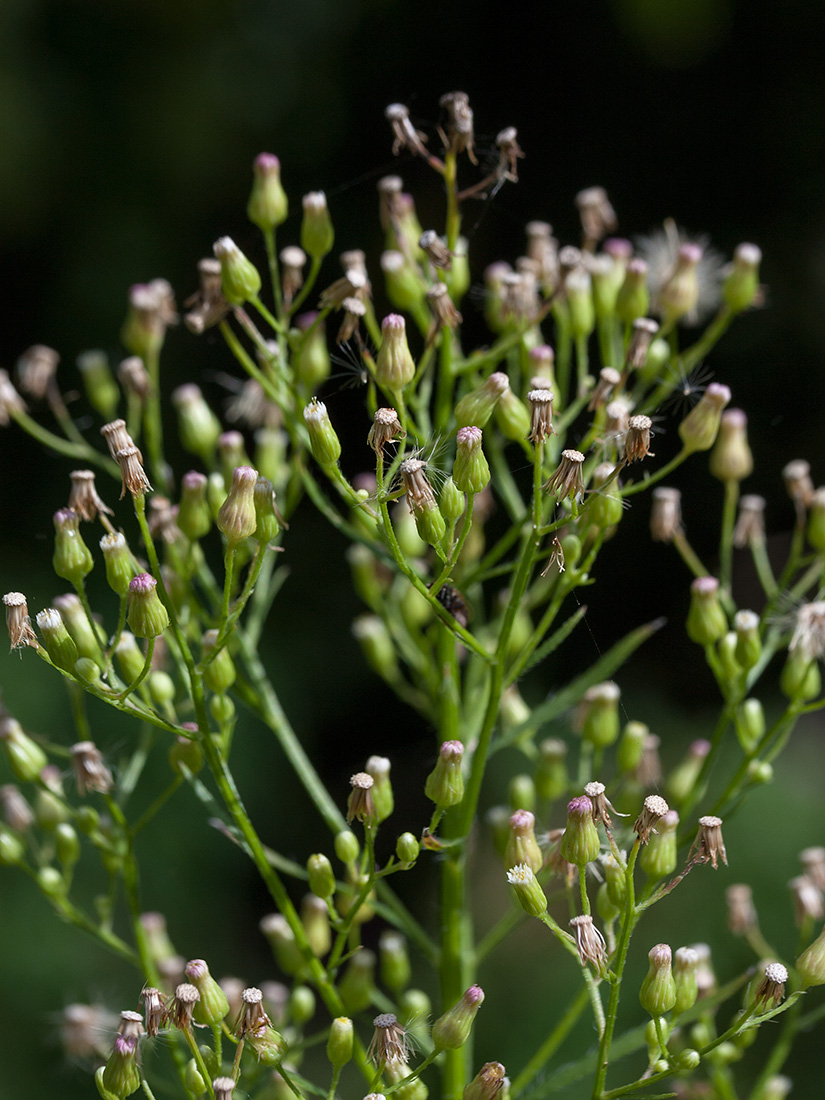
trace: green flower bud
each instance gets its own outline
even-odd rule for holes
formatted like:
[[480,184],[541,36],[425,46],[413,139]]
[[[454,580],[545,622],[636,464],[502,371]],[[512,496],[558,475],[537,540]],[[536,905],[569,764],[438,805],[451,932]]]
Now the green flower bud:
[[628,257],[623,257],[620,263],[609,253],[605,252],[591,257],[588,267],[591,276],[593,300],[597,318],[602,319],[611,319],[615,311],[617,297],[625,278]]
[[216,980],[211,976],[207,963],[200,958],[187,962],[185,969],[185,974],[189,982],[199,991],[200,998],[194,1006],[193,1017],[196,1022],[203,1025],[218,1025],[229,1013],[229,1003],[225,993]]
[[255,469],[246,465],[240,465],[233,470],[231,488],[218,513],[216,525],[225,537],[230,548],[234,547],[244,539],[253,535],[256,530],[256,514],[254,498],[254,490],[259,475]]
[[334,1069],[340,1071],[352,1058],[354,1042],[354,1030],[353,1021],[347,1017],[338,1017],[333,1020],[331,1026],[326,1048],[327,1057]]
[[191,383],[186,383],[172,392],[171,399],[178,412],[179,439],[184,450],[201,458],[205,464],[210,465],[214,458],[216,445],[222,433],[221,423],[207,404],[199,387]]
[[124,1100],[140,1088],[140,1073],[137,1063],[137,1037],[133,1035],[115,1035],[113,1051],[105,1066],[97,1071],[95,1078],[104,1100],[108,1100],[107,1093],[118,1100]]
[[[527,774],[518,774],[512,777],[508,785],[508,799],[512,810],[526,810],[535,811],[536,803],[536,788],[532,777]],[[529,716],[529,709],[525,707],[526,713],[525,717]]]
[[535,816],[528,810],[516,810],[509,819],[509,834],[504,853],[504,862],[506,867],[511,868],[521,865],[526,865],[536,874],[543,866],[543,856],[535,835]]
[[650,733],[649,728],[643,723],[636,721],[628,721],[623,729],[617,748],[617,767],[622,775],[632,775],[636,773],[642,761],[645,742]]
[[640,1001],[643,1008],[653,1017],[660,1016],[672,1009],[676,1001],[676,988],[671,969],[672,956],[670,947],[666,944],[657,944],[648,954],[650,964],[648,973],[642,983],[640,991]]
[[413,833],[406,832],[400,835],[396,842],[396,855],[399,861],[403,864],[412,864],[417,860],[420,850],[420,845],[418,840]]
[[679,248],[675,269],[662,287],[659,293],[659,308],[663,318],[667,323],[672,323],[694,313],[699,297],[698,265],[702,258],[703,253],[701,247],[694,242],[684,242]]
[[399,394],[415,377],[415,363],[407,343],[405,320],[400,314],[389,314],[382,322],[382,339],[375,363],[375,378],[378,385],[387,390]]
[[642,869],[651,880],[655,881],[673,873],[677,863],[677,839],[676,832],[679,822],[679,814],[674,810],[669,810],[658,822],[655,833],[652,833],[648,844],[642,848],[639,854],[639,863]]
[[156,591],[157,581],[148,573],[141,573],[132,579],[129,586],[129,601],[128,622],[130,629],[135,636],[141,638],[151,638],[159,636],[169,626],[169,616]]
[[736,659],[741,668],[748,670],[754,667],[760,659],[762,650],[762,644],[759,631],[760,627],[759,616],[751,611],[743,610],[736,613],[734,620],[734,628],[736,632]]
[[581,796],[569,801],[567,809],[567,825],[561,839],[560,852],[564,859],[582,869],[598,858],[601,846],[598,831],[593,819],[593,804],[587,796]]
[[462,769],[464,746],[458,739],[442,742],[435,767],[428,777],[425,784],[425,793],[427,798],[434,802],[439,810],[445,810],[460,803],[464,795],[464,781]]
[[310,856],[307,861],[308,878],[310,890],[318,897],[328,901],[334,896],[336,885],[334,875],[330,861],[325,855],[319,853]]
[[748,765],[747,774],[749,783],[756,785],[762,785],[772,783],[774,774],[772,765],[765,761],[752,760]]
[[602,858],[602,865],[605,877],[605,883],[610,900],[615,908],[623,912],[625,907],[626,889],[626,882],[625,871],[611,852]]
[[375,755],[369,758],[365,767],[365,772],[373,778],[372,794],[378,823],[384,821],[392,814],[394,807],[394,799],[392,785],[390,777],[391,764],[388,758]]
[[452,477],[456,486],[461,492],[472,495],[482,492],[490,480],[490,470],[482,449],[482,430],[474,426],[466,426],[458,429],[456,455]]
[[478,1074],[465,1088],[461,1100],[505,1100],[503,1094],[506,1088],[507,1081],[505,1068],[501,1063],[489,1062],[484,1064]]
[[617,478],[610,480],[615,470],[614,464],[608,462],[598,464],[593,473],[593,494],[590,499],[587,514],[587,518],[600,529],[604,530],[619,523],[624,513],[624,508]]
[[176,524],[191,543],[203,538],[212,527],[212,513],[207,500],[208,478],[197,471],[191,471],[183,476],[181,484],[181,495]]
[[459,1049],[464,1045],[469,1037],[474,1019],[484,999],[484,993],[479,985],[473,985],[463,994],[462,998],[435,1022],[432,1029],[432,1040],[435,1050]]
[[79,531],[79,517],[71,508],[59,509],[54,515],[55,544],[52,562],[55,573],[60,577],[69,581],[77,587],[81,586],[86,575],[90,573],[94,565],[94,560]]
[[[254,432],[255,447],[255,458],[254,465],[260,475],[269,479],[278,493],[286,487],[289,471],[287,456],[289,441],[287,433],[282,429],[263,427]],[[320,383],[316,382],[306,388],[311,392]]]
[[[223,646],[218,653],[203,670],[204,683],[208,690],[224,695],[234,683],[236,678],[236,672],[233,660],[226,646]],[[205,659],[212,654],[219,635],[218,630],[213,629],[205,632],[202,637],[202,658]]]
[[288,199],[281,182],[280,169],[280,162],[277,156],[267,153],[260,153],[253,162],[253,184],[247,207],[247,215],[252,223],[263,231],[271,231],[284,222],[288,215]]
[[574,268],[566,277],[564,285],[570,320],[571,333],[576,338],[583,338],[589,336],[595,328],[595,313],[592,292],[591,277],[583,268]]
[[410,982],[411,970],[409,955],[407,949],[406,941],[402,935],[390,929],[385,929],[382,933],[379,940],[379,953],[381,981],[393,995],[397,999]]
[[615,311],[618,318],[624,325],[632,325],[634,321],[646,317],[649,310],[650,300],[647,284],[648,264],[640,258],[633,258],[627,264],[622,284],[618,292],[615,305]]
[[709,459],[710,474],[719,480],[740,482],[753,472],[753,457],[747,438],[747,415],[740,409],[728,409],[722,413],[718,435]]
[[203,752],[198,742],[190,738],[179,736],[175,740],[169,750],[168,757],[169,764],[173,771],[178,772],[185,768],[193,775],[198,773],[202,768],[204,763]]
[[751,753],[761,739],[765,732],[766,726],[764,711],[761,702],[755,698],[748,698],[737,706],[735,713],[735,725],[736,733],[744,753]]
[[676,1055],[673,1063],[678,1072],[682,1075],[688,1074],[698,1067],[701,1061],[701,1057],[698,1051],[692,1048],[686,1048]]
[[446,276],[446,283],[452,301],[458,305],[471,286],[472,280],[468,257],[468,243],[466,238],[458,237],[452,256],[452,265]]
[[508,387],[500,395],[495,407],[495,420],[502,434],[506,439],[516,442],[520,442],[527,438],[531,430],[532,420],[530,411],[525,403]]
[[796,961],[796,968],[804,990],[812,986],[825,984],[825,928],[817,938],[799,957]]
[[821,679],[817,663],[808,656],[801,647],[789,651],[787,658],[780,675],[780,688],[784,696],[794,702],[806,702],[818,696],[820,692]]
[[98,634],[90,623],[79,597],[74,592],[54,598],[54,607],[59,613],[82,658],[89,658],[101,671],[105,666],[100,643],[105,641],[105,634],[102,639]]
[[722,412],[729,402],[731,397],[730,389],[723,384],[710,383],[698,403],[681,422],[678,429],[683,445],[683,449],[689,453],[708,450],[713,446],[720,428]]
[[39,888],[47,897],[52,898],[58,897],[66,892],[66,883],[63,874],[53,867],[41,867],[36,876],[36,881]]
[[732,313],[739,313],[754,305],[759,295],[759,267],[762,257],[761,251],[755,244],[743,243],[738,245],[734,253],[733,261],[722,288],[722,294],[725,304]]
[[76,864],[80,856],[80,843],[75,829],[67,822],[62,822],[55,827],[54,832],[55,849],[58,860],[64,868],[71,868]]
[[200,1073],[195,1059],[190,1059],[185,1068],[184,1075],[184,1083],[187,1090],[197,1096],[201,1096],[205,1094],[207,1090],[207,1085]]
[[12,830],[4,825],[0,824],[0,866],[13,866],[23,861],[25,856],[25,846],[23,840]]
[[328,905],[324,900],[318,897],[313,893],[309,893],[302,898],[301,909],[301,919],[307,938],[314,955],[319,958],[327,954],[331,946],[331,934]]
[[256,518],[255,540],[263,546],[275,539],[280,531],[280,523],[275,504],[275,492],[271,481],[265,477],[259,476],[256,481],[253,495]]
[[352,624],[352,633],[359,643],[369,666],[383,679],[393,683],[398,677],[398,663],[395,647],[386,625],[377,615],[364,614],[357,617]]
[[136,284],[129,288],[127,315],[120,333],[121,340],[128,351],[146,361],[159,353],[164,341],[166,328],[177,320],[176,310],[172,288],[165,279],[155,279],[146,284]]
[[249,301],[257,299],[261,288],[261,278],[259,272],[229,236],[219,238],[213,246],[213,253],[220,262],[221,268],[221,290],[226,301],[233,306],[240,306]]
[[382,253],[380,263],[384,275],[387,297],[394,308],[408,312],[421,308],[425,297],[427,287],[417,272],[402,253],[394,250],[389,250]]
[[92,806],[81,806],[76,810],[75,819],[77,826],[83,834],[91,837],[98,832],[100,824],[100,815]]
[[160,706],[168,706],[173,703],[176,695],[176,689],[174,681],[170,675],[162,670],[157,669],[151,671],[148,676],[146,682],[152,702]]
[[259,924],[260,929],[268,942],[279,967],[284,974],[291,976],[301,971],[304,965],[304,961],[302,953],[296,942],[294,934],[285,918],[281,914],[273,913],[263,917]]
[[701,771],[702,766],[711,746],[709,741],[701,739],[691,743],[686,756],[676,766],[670,773],[666,782],[666,791],[668,799],[676,803],[682,803],[692,791]]
[[[440,545],[446,534],[446,522],[434,498],[432,501],[424,500],[413,503],[413,516],[418,534],[425,543],[434,547]],[[405,460],[411,462],[416,460]]]
[[568,788],[569,782],[566,765],[567,746],[563,741],[551,738],[542,741],[539,747],[540,756],[536,771],[535,781],[538,797],[546,801],[552,801],[562,796]]
[[121,635],[115,650],[115,655],[121,677],[128,683],[133,682],[141,673],[144,662],[144,658],[133,634],[124,630]]
[[53,766],[47,765],[41,772],[39,777],[44,785],[37,790],[34,801],[34,811],[37,824],[46,831],[51,831],[59,824],[69,819],[69,811],[63,798],[62,782],[59,770]]
[[597,893],[596,906],[597,912],[604,925],[614,921],[622,914],[623,909],[615,904],[611,898],[608,890],[607,883],[602,883]]
[[742,670],[736,658],[737,636],[735,632],[729,630],[719,641],[717,645],[717,653],[722,673],[725,679],[730,683],[735,683],[741,676]]
[[618,707],[620,696],[620,690],[614,682],[609,681],[593,686],[587,690],[582,701],[578,718],[580,725],[582,739],[589,742],[598,748],[607,748],[617,740],[619,735],[619,716]]
[[100,350],[88,350],[79,355],[76,362],[81,376],[85,393],[90,404],[107,422],[115,419],[120,398],[120,391],[110,369],[106,353]]
[[358,840],[350,830],[346,829],[335,835],[334,842],[334,847],[337,858],[343,863],[347,865],[353,864],[358,858],[360,851]]
[[331,251],[334,243],[334,231],[324,191],[307,193],[302,199],[303,211],[300,239],[301,247],[314,260],[320,260]]
[[309,436],[310,448],[314,458],[323,467],[330,467],[335,465],[340,457],[341,451],[340,441],[332,425],[325,405],[314,398],[304,409],[303,416]]
[[426,993],[419,989],[408,989],[401,996],[399,1002],[399,1018],[410,1036],[420,1045],[425,1039],[429,1042],[429,1034],[428,1021],[432,1014],[432,1007],[430,999]]
[[825,486],[816,490],[811,498],[808,515],[807,539],[812,548],[821,554],[825,551]]
[[688,637],[697,644],[706,647],[724,637],[728,629],[728,622],[719,598],[719,581],[711,576],[702,576],[694,580],[691,585],[691,600],[686,625]]
[[100,541],[100,548],[103,554],[107,581],[111,589],[118,595],[122,597],[128,593],[130,582],[136,574],[136,568],[124,535],[119,532],[103,535]]
[[481,386],[465,395],[457,404],[455,410],[455,420],[458,428],[472,426],[483,428],[489,420],[502,393],[509,388],[509,378],[502,372],[493,372]]
[[448,476],[442,488],[439,499],[439,507],[445,519],[451,523],[457,522],[464,513],[466,506],[466,500],[464,494],[457,486],[453,478]]
[[36,617],[37,626],[41,633],[46,651],[54,664],[65,671],[73,673],[79,654],[75,643],[68,631],[58,610],[50,607],[38,613]]
[[331,363],[328,350],[324,323],[316,323],[318,315],[314,310],[295,317],[296,328],[290,332],[290,342],[294,350],[293,365],[295,376],[304,392],[313,393],[329,377],[331,370]]
[[643,368],[638,373],[641,382],[647,384],[661,376],[670,358],[670,349],[667,339],[657,338],[652,340],[648,349]]
[[674,1016],[678,1016],[694,1006],[698,997],[698,991],[697,972],[699,964],[699,955],[694,949],[687,947],[678,948],[675,954],[675,982],[676,998],[673,1008]]
[[374,977],[376,962],[376,955],[368,949],[362,949],[351,958],[338,984],[338,990],[345,1008],[354,1015],[365,1010],[371,1003],[374,985]]

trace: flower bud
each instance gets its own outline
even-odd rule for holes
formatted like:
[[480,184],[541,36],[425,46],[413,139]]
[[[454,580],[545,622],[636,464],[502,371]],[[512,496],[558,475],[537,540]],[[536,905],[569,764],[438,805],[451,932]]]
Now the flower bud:
[[256,268],[229,236],[223,236],[213,246],[213,252],[221,265],[221,287],[224,298],[231,306],[241,306],[246,302],[256,300],[261,288],[261,277]]
[[623,912],[625,907],[626,887],[625,871],[612,852],[602,857],[602,863],[605,879],[605,884],[611,903],[618,911]]
[[9,867],[21,863],[25,857],[25,845],[22,839],[12,829],[0,824],[0,867]]
[[609,462],[599,463],[593,472],[593,491],[588,508],[587,517],[599,530],[607,530],[619,523],[624,513],[624,509],[618,479],[614,478],[615,466]]
[[567,276],[564,282],[564,289],[569,312],[571,332],[574,338],[584,338],[590,335],[595,327],[595,312],[592,291],[591,276],[582,268],[574,268]]
[[640,319],[645,318],[650,306],[650,300],[647,282],[649,268],[647,262],[640,258],[633,258],[627,263],[623,281],[616,298],[615,311],[618,318],[624,325],[630,325]]
[[325,405],[314,398],[304,409],[303,416],[309,436],[310,448],[314,458],[324,468],[334,466],[340,457],[341,451],[341,443],[332,425]]
[[409,984],[411,975],[411,967],[405,939],[402,935],[390,929],[385,929],[382,933],[379,940],[379,954],[381,981],[390,991],[396,999]]
[[334,841],[335,854],[340,861],[348,865],[353,863],[358,859],[360,848],[356,837],[349,829],[345,829],[336,834]]
[[520,442],[531,435],[533,417],[530,408],[508,387],[501,394],[495,408],[495,415],[496,423],[505,438],[515,442]]
[[69,581],[76,587],[82,586],[85,576],[90,573],[94,565],[94,560],[79,531],[79,517],[72,509],[66,508],[58,511],[54,514],[55,544],[52,562],[55,573],[60,577]]
[[543,856],[538,844],[535,834],[535,817],[529,810],[518,810],[509,818],[509,829],[508,838],[504,853],[504,863],[507,868],[523,864],[529,866],[536,874],[541,869],[543,862]]
[[699,297],[699,282],[697,269],[703,254],[702,248],[697,243],[685,242],[679,248],[675,268],[659,292],[659,309],[665,321],[672,323],[686,317],[690,318],[695,312]]
[[667,778],[666,791],[669,799],[676,803],[682,803],[692,791],[711,746],[709,741],[701,739],[691,743],[686,756],[676,765]]
[[128,594],[130,582],[136,574],[136,569],[124,535],[120,532],[114,532],[103,536],[100,541],[100,548],[103,554],[107,580],[110,588],[118,595],[122,597]]
[[176,524],[190,542],[198,541],[208,533],[212,525],[212,516],[207,499],[208,478],[198,471],[190,471],[183,476],[181,483],[181,495]]
[[364,769],[373,779],[372,793],[378,822],[386,820],[392,813],[394,808],[394,799],[392,785],[390,777],[391,764],[388,758],[375,755],[369,758]]
[[507,872],[507,880],[514,889],[517,899],[527,915],[534,917],[540,917],[547,911],[547,898],[531,867],[523,863],[510,868]]
[[247,207],[247,215],[252,223],[265,232],[273,230],[287,219],[288,211],[288,199],[281,182],[280,169],[280,162],[277,156],[267,153],[260,153],[253,162],[253,184]]
[[193,775],[198,773],[204,765],[203,751],[198,743],[190,738],[181,736],[176,738],[168,751],[168,762],[174,772],[182,772],[183,766]]
[[442,743],[435,767],[426,780],[425,791],[427,798],[434,802],[438,810],[445,810],[461,802],[464,795],[464,780],[462,771],[463,745],[459,740],[451,740]]
[[649,728],[643,723],[636,721],[628,721],[624,727],[617,748],[617,765],[622,775],[634,775],[642,763],[645,742],[650,734]]
[[304,392],[312,393],[317,390],[329,376],[331,371],[331,362],[326,339],[325,327],[322,322],[316,323],[318,316],[317,312],[311,311],[295,318],[296,328],[290,333],[290,339],[295,336],[298,340],[293,363],[296,378]]
[[327,954],[331,946],[331,933],[329,917],[329,909],[327,903],[313,893],[308,893],[303,899],[301,905],[301,920],[309,943],[314,955],[319,958]]
[[159,636],[169,626],[169,616],[156,591],[157,581],[150,574],[142,573],[133,578],[129,586],[129,601],[128,622],[130,629],[135,636],[141,638],[153,638]]
[[477,1075],[464,1089],[461,1100],[495,1100],[505,1089],[507,1080],[505,1067],[501,1063],[495,1062],[489,1062],[484,1064]]
[[100,645],[106,638],[101,638],[90,623],[79,597],[74,593],[68,593],[54,598],[54,607],[59,613],[76,646],[81,658],[88,658],[95,662],[101,670],[105,666]]
[[728,627],[727,619],[719,598],[719,581],[711,576],[704,576],[695,579],[691,585],[691,599],[686,626],[688,637],[696,643],[705,647],[719,640],[727,633]]
[[753,472],[753,458],[747,438],[747,415],[740,409],[728,409],[722,413],[718,435],[709,459],[710,474],[720,480],[740,482]]
[[95,1075],[95,1079],[102,1097],[106,1100],[114,1096],[119,1100],[124,1100],[140,1088],[140,1073],[137,1063],[137,1036],[115,1035],[113,1050],[105,1066],[98,1069]]
[[493,372],[480,387],[466,394],[457,404],[455,410],[455,420],[458,428],[472,426],[482,428],[487,424],[502,393],[509,388],[509,380],[506,374],[499,372]]
[[79,653],[75,642],[71,637],[58,610],[54,608],[48,608],[38,613],[36,617],[37,626],[41,633],[46,650],[53,663],[59,668],[72,673],[79,657]]
[[331,1026],[326,1048],[326,1055],[334,1069],[339,1071],[352,1059],[354,1040],[354,1030],[353,1021],[347,1017],[338,1017],[333,1020]]
[[675,870],[677,862],[677,839],[676,832],[679,822],[679,814],[674,810],[669,810],[661,819],[657,825],[655,833],[651,835],[649,843],[640,851],[639,862],[644,872],[651,880],[655,881],[669,875]]
[[192,383],[187,383],[172,391],[171,400],[177,410],[178,418],[179,439],[184,450],[201,458],[205,464],[210,465],[213,460],[217,443],[222,431],[221,423],[209,407],[199,387]]
[[362,949],[352,956],[338,983],[338,990],[345,1008],[354,1015],[365,1010],[371,1002],[373,993],[376,955],[368,949]]
[[413,833],[405,832],[399,836],[396,842],[396,855],[399,861],[403,864],[413,864],[417,859],[420,852],[420,845],[418,840]]
[[482,449],[482,430],[474,426],[465,426],[458,430],[456,440],[457,446],[452,478],[455,484],[460,491],[469,495],[480,493],[490,481],[490,470]]
[[802,988],[806,989],[810,987],[825,984],[825,928],[820,934],[799,957],[796,961],[796,969],[801,980]]
[[644,1009],[653,1017],[661,1016],[672,1009],[676,1002],[676,987],[671,968],[671,948],[665,944],[657,944],[648,954],[650,964],[648,973],[642,983],[640,991],[640,1001]]
[[405,319],[399,314],[389,314],[382,322],[382,341],[375,360],[375,379],[379,386],[394,393],[400,393],[415,377],[415,364],[407,341]]
[[808,517],[807,538],[811,547],[821,554],[825,551],[825,487],[820,487],[813,494],[811,498]]
[[560,852],[564,859],[581,869],[598,858],[601,846],[598,831],[593,819],[593,804],[587,796],[581,796],[569,801],[567,809],[567,824],[561,839]]
[[713,446],[720,428],[722,412],[729,402],[731,397],[730,389],[723,384],[710,383],[698,403],[681,422],[678,429],[684,450],[690,453],[707,450]]
[[269,944],[279,968],[286,975],[291,976],[296,974],[304,967],[304,959],[293,932],[285,918],[281,914],[273,913],[263,917],[259,923],[259,927]]
[[484,994],[480,986],[474,985],[467,990],[459,1001],[435,1022],[432,1029],[432,1039],[435,1050],[458,1049],[465,1044],[469,1036],[473,1021],[484,999]]
[[318,897],[328,901],[334,896],[336,885],[334,875],[330,861],[325,855],[319,853],[310,856],[307,861],[308,878],[310,890]]
[[110,369],[106,353],[99,350],[88,350],[79,355],[76,362],[87,398],[91,406],[107,421],[113,420],[117,414],[117,408],[120,397],[119,389]]
[[[236,672],[233,660],[227,647],[223,646],[218,653],[203,670],[204,684],[208,690],[222,695],[226,693],[236,680]],[[210,629],[203,634],[201,642],[202,658],[204,659],[211,654],[218,639],[219,632],[215,629]]]
[[334,243],[334,231],[327,205],[326,197],[323,191],[307,193],[302,200],[303,214],[300,237],[301,248],[314,260],[320,260],[331,251]]
[[207,963],[203,960],[197,959],[189,961],[185,968],[185,977],[197,988],[200,998],[194,1006],[193,1017],[197,1023],[210,1026],[219,1024],[229,1013],[229,1005],[226,995],[218,983],[211,975]]
[[611,681],[592,686],[584,695],[578,716],[582,739],[599,748],[607,748],[617,740],[619,735],[619,715],[618,710],[620,691],[618,685]]
[[547,738],[539,744],[539,761],[537,765],[535,778],[536,790],[539,798],[548,801],[552,801],[564,794],[568,787],[569,781],[565,760],[567,753],[567,746],[563,741],[553,738]]
[[788,655],[780,675],[780,688],[785,697],[794,702],[806,702],[818,696],[820,691],[821,679],[817,664],[801,647],[789,651]]
[[734,253],[734,258],[722,288],[723,302],[732,313],[739,313],[755,305],[759,295],[759,267],[762,257],[761,251],[755,244],[743,243],[738,245]]
[[352,622],[352,633],[359,643],[369,666],[383,679],[389,682],[397,680],[399,670],[395,647],[386,624],[377,615],[361,614]]
[[380,261],[385,280],[387,296],[393,307],[399,310],[410,311],[420,307],[426,292],[426,285],[417,273],[417,269],[410,264],[402,253],[394,250],[389,250],[382,253]]

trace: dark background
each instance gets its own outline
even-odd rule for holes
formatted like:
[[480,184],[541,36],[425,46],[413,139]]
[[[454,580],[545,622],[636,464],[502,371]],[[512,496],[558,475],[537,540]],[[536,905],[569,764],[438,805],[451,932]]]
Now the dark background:
[[[577,239],[574,192],[596,182],[608,188],[625,236],[647,232],[669,215],[728,255],[740,240],[754,240],[763,249],[768,308],[739,321],[708,363],[749,414],[758,467],[744,488],[768,496],[772,549],[780,555],[791,519],[778,472],[790,458],[808,457],[817,483],[825,477],[822,449],[825,127],[822,10],[813,0],[775,4],[709,0],[652,0],[507,6],[377,0],[234,3],[5,0],[0,9],[0,248],[4,273],[0,365],[10,370],[22,349],[38,341],[61,350],[64,387],[76,386],[75,356],[86,347],[103,347],[116,363],[127,287],[163,275],[183,298],[195,288],[195,262],[226,232],[260,261],[259,240],[244,215],[252,158],[263,149],[279,154],[293,212],[278,243],[297,240],[301,193],[326,189],[337,233],[335,252],[362,246],[375,273],[380,247],[374,182],[396,169],[417,196],[424,224],[436,224],[442,210],[437,181],[419,164],[393,161],[384,106],[401,99],[424,130],[432,132],[440,93],[462,87],[472,98],[480,147],[506,125],[516,125],[525,152],[520,181],[469,217],[473,267],[520,254],[525,220],[549,219],[564,242]],[[430,732],[378,688],[349,642],[348,621],[358,608],[345,580],[342,547],[307,510],[290,535],[290,576],[265,644],[289,715],[310,749],[323,745],[326,778],[338,785],[372,750],[392,755],[398,785],[415,791],[429,768]],[[628,512],[618,537],[605,551],[587,621],[549,677],[524,689],[534,702],[638,622],[666,613],[670,624],[620,678],[627,710],[663,735],[666,763],[677,759],[686,740],[706,734],[714,692],[682,635],[688,578],[669,548],[649,545],[645,503]],[[47,914],[29,886],[8,870],[0,878],[3,1064],[0,1096],[91,1096],[89,1078],[60,1069],[59,1056],[34,1054],[53,1033],[49,1017],[64,1001],[100,997],[116,1008],[132,1003],[132,977]],[[217,973],[238,972],[255,983],[273,975],[255,926],[267,903],[253,877],[184,797],[143,840],[155,871],[146,882],[147,907],[165,907],[182,954],[207,956]],[[777,787],[757,795],[730,832],[736,868],[720,883],[694,885],[692,926],[664,913],[656,937],[682,943],[717,936],[724,920],[720,886],[758,873],[768,931],[793,952],[786,888],[799,846],[825,841],[819,798],[822,757],[812,722],[777,772]],[[64,503],[67,465],[45,457],[14,428],[0,432],[0,576],[4,590],[23,588],[35,610],[51,600],[51,512]],[[532,1002],[553,972],[544,941],[525,935],[506,961],[514,976],[480,1032],[480,1054],[517,1065],[542,1037],[547,1022]],[[271,842],[300,860],[324,839],[285,784],[282,763],[267,737],[250,724],[239,776]],[[33,730],[59,730],[66,708],[30,658],[4,658],[0,676],[8,706]],[[710,562],[722,493],[700,457],[682,474],[688,531]],[[210,335],[198,341],[181,329],[169,334],[163,367],[167,386],[230,367],[228,357]],[[131,731],[97,714],[110,752],[125,751]],[[398,829],[416,828],[422,800],[411,796],[398,812]],[[530,1018],[522,1037],[501,1036],[493,1024],[507,1016]],[[662,422],[656,449],[665,459],[675,448],[674,420]],[[329,404],[342,419],[355,404],[332,384]],[[747,958],[729,938],[730,958],[716,964],[727,975]],[[478,890],[502,900],[497,868]],[[750,603],[747,563],[742,563],[739,596]]]

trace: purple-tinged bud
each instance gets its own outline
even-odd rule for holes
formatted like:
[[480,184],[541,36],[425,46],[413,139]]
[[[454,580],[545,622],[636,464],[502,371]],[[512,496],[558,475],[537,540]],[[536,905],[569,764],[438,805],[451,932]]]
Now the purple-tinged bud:
[[733,260],[722,288],[723,300],[731,313],[739,313],[758,303],[760,294],[759,279],[759,268],[762,258],[761,250],[755,244],[741,243],[736,247]]
[[93,569],[94,560],[79,531],[79,516],[70,508],[57,510],[53,517],[55,530],[55,547],[52,561],[55,572],[58,576],[69,581],[76,587],[81,587],[84,579]]
[[169,624],[169,616],[156,591],[157,580],[145,572],[133,578],[129,585],[129,601],[128,622],[131,632],[138,638],[154,638],[162,634]]
[[260,153],[253,162],[253,186],[247,206],[247,214],[251,222],[264,232],[273,230],[284,222],[288,215],[288,199],[281,182],[280,169],[280,162],[277,156],[269,153]]
[[249,465],[235,467],[232,476],[232,484],[228,494],[218,513],[216,525],[225,537],[230,548],[235,546],[244,539],[255,534],[257,520],[255,511],[254,492],[258,476],[257,471]]
[[676,1002],[676,988],[671,968],[672,956],[670,947],[666,944],[657,944],[648,954],[650,964],[648,973],[642,983],[640,991],[640,1001],[644,1009],[653,1017],[658,1017],[671,1010]]
[[314,398],[303,410],[304,421],[309,435],[311,453],[318,463],[325,468],[334,466],[340,457],[341,451],[341,443],[331,423],[327,409],[324,403]]
[[741,409],[729,409],[722,413],[718,435],[709,459],[710,474],[720,480],[739,482],[750,475],[753,469],[753,458],[747,437],[747,416]]
[[320,260],[332,250],[334,243],[334,231],[327,204],[325,193],[321,191],[307,193],[302,199],[303,215],[301,229],[301,247],[314,260]]
[[685,451],[689,453],[708,450],[713,446],[720,428],[722,412],[729,403],[732,391],[726,386],[719,383],[710,383],[698,403],[680,424],[678,430]]
[[382,321],[382,341],[375,360],[375,379],[379,386],[391,392],[400,394],[403,389],[412,382],[415,375],[415,364],[407,341],[405,320],[400,314],[390,314]]
[[691,600],[686,625],[688,637],[696,643],[705,647],[718,641],[728,632],[728,622],[719,598],[719,583],[717,579],[709,576],[695,578],[691,585]]
[[427,798],[434,802],[438,809],[444,810],[460,803],[464,795],[464,781],[462,767],[464,747],[458,739],[442,742],[435,767],[426,780],[425,791]]
[[509,820],[509,832],[504,854],[504,865],[509,868],[524,864],[530,867],[537,874],[543,864],[543,855],[537,841],[535,833],[535,815],[527,810],[519,809],[512,814]]
[[513,888],[520,905],[528,916],[541,917],[547,911],[547,900],[543,890],[535,875],[532,867],[525,863],[521,863],[507,870],[507,878],[509,883]]
[[464,1045],[469,1037],[474,1019],[484,999],[484,993],[480,986],[474,985],[467,990],[459,1001],[435,1022],[432,1029],[432,1039],[435,1050],[459,1049]]
[[124,1100],[140,1088],[140,1073],[137,1063],[137,1036],[117,1035],[114,1040],[113,1050],[105,1066],[99,1068],[94,1076],[100,1092],[107,1100],[111,1097]]
[[261,277],[256,268],[230,237],[225,236],[218,239],[213,246],[214,255],[221,263],[221,287],[224,298],[231,306],[240,306],[249,301],[257,299],[261,288]]
[[509,378],[502,372],[493,372],[481,386],[465,395],[457,404],[455,410],[456,427],[475,426],[482,428],[487,424],[502,393],[509,388]]
[[601,846],[598,831],[593,818],[593,804],[587,796],[581,796],[570,800],[567,809],[567,824],[561,839],[560,853],[566,861],[582,869],[598,858]]
[[456,456],[452,476],[454,482],[460,491],[470,495],[481,493],[490,481],[490,470],[482,449],[482,430],[474,426],[466,426],[458,429]]

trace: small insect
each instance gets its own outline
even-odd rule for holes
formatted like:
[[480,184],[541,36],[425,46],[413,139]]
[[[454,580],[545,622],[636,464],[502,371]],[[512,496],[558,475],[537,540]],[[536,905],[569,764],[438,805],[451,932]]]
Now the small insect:
[[451,585],[444,585],[436,595],[436,599],[461,626],[466,628],[470,619],[469,610],[461,593]]

